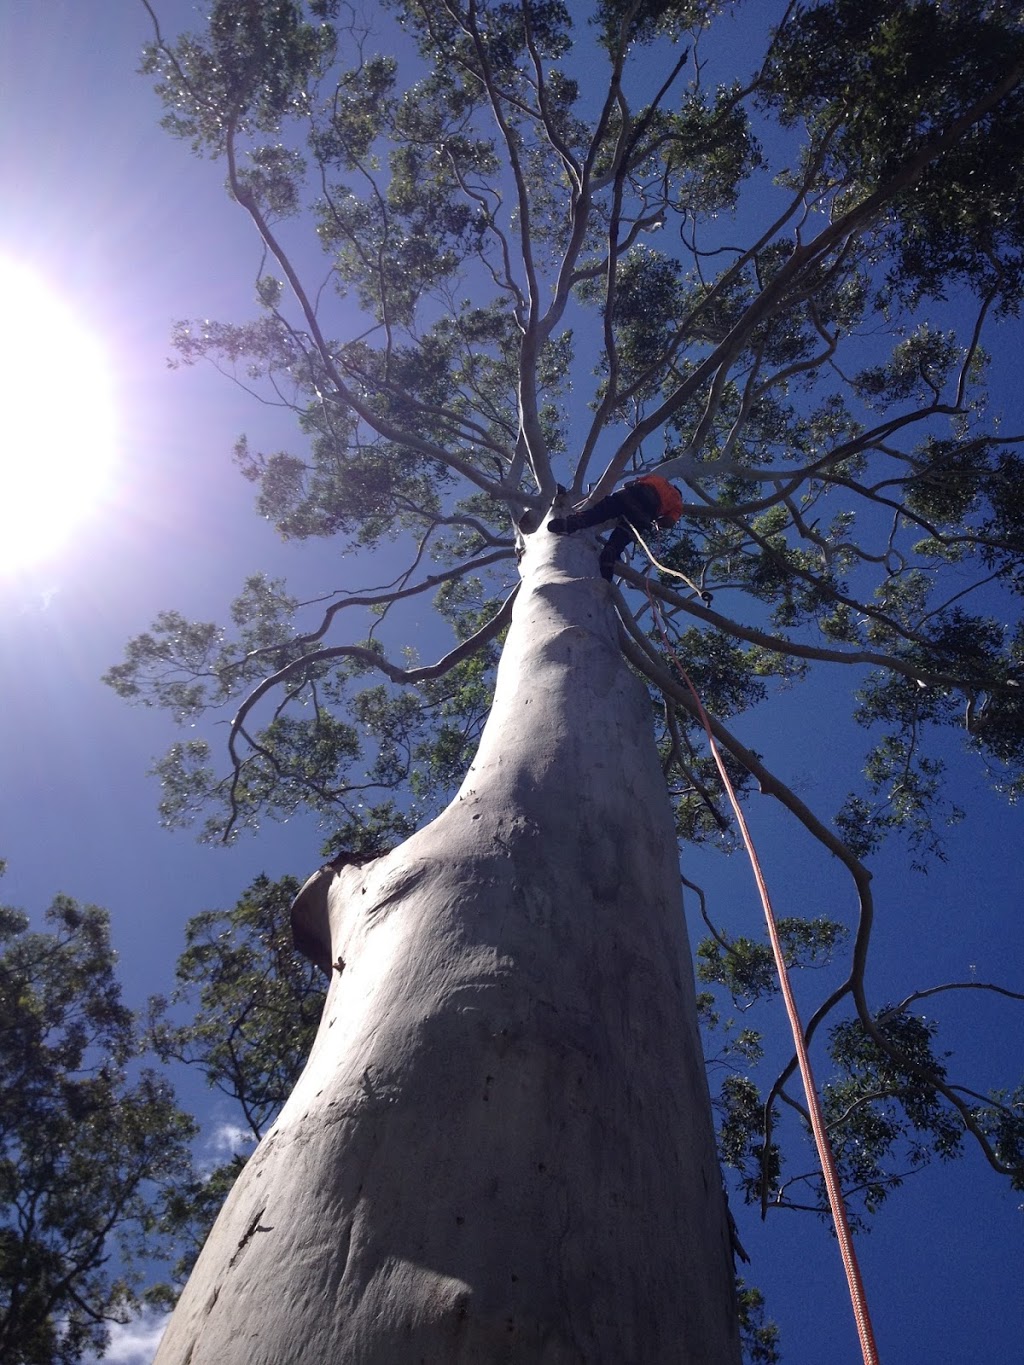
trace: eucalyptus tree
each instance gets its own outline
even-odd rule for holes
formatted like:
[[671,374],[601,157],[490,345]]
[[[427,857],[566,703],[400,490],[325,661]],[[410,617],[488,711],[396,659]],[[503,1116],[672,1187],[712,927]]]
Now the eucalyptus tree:
[[[932,987],[913,982],[901,1004],[870,999],[864,978],[874,914],[867,858],[890,831],[926,859],[951,813],[932,741],[947,727],[1011,798],[1021,792],[1023,635],[1015,622],[1024,531],[1019,436],[987,412],[987,334],[1016,317],[1021,295],[1024,27],[1004,3],[733,4],[603,0],[582,20],[557,0],[389,0],[368,16],[335,0],[214,3],[206,32],[171,39],[156,25],[144,66],[157,77],[168,130],[225,164],[229,193],[257,232],[259,313],[252,321],[180,323],[175,338],[182,362],[211,361],[298,415],[299,453],[235,448],[260,510],[289,539],[330,538],[353,567],[371,550],[400,562],[389,585],[304,603],[266,576],[248,578],[227,628],[164,612],[107,677],[125,697],[168,708],[189,724],[228,712],[227,747],[190,738],[159,762],[168,824],[204,816],[212,839],[306,807],[337,831],[332,862],[305,887],[295,911],[298,941],[332,978],[320,1034],[300,1081],[227,1202],[169,1330],[160,1361],[343,1359],[735,1360],[729,1248],[695,1016],[713,1024],[714,992],[695,997],[679,904],[677,839],[730,843],[730,818],[682,669],[697,687],[740,798],[755,787],[777,799],[846,876],[853,934],[829,919],[785,923],[786,952],[798,963],[844,951],[849,971],[805,1024],[836,1062],[826,1101],[844,1179],[868,1209],[883,1199],[901,1156],[950,1155],[972,1140],[995,1170],[1022,1181],[1021,1092],[984,1095],[952,1079],[914,1005]],[[814,811],[737,735],[736,716],[824,670],[851,678],[851,714],[871,731],[863,785],[836,811]],[[614,588],[598,576],[596,535],[549,536],[548,512],[602,497],[631,472],[656,470],[685,489],[685,516],[650,572],[625,564]],[[797,1201],[786,1181],[775,1115],[799,1106],[789,1066],[765,1088],[734,1073],[720,1089],[722,1153],[761,1206]],[[773,991],[762,945],[715,928],[699,955],[702,979],[745,1003]],[[422,663],[441,626],[410,640],[408,608],[426,593],[452,642]],[[772,19],[753,70],[735,70],[733,38]],[[749,1029],[726,1042],[733,1059],[756,1061],[761,1040]]]

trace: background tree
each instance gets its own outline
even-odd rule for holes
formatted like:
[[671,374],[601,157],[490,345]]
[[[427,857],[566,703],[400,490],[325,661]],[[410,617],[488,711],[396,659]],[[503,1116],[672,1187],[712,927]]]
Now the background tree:
[[[241,1145],[259,1141],[281,1108],[299,1076],[314,1039],[325,999],[324,974],[294,949],[289,912],[300,883],[287,877],[274,882],[260,875],[230,911],[206,911],[188,920],[185,947],[176,967],[177,986],[170,1001],[156,998],[151,1002],[153,1043],[163,1062],[197,1066],[208,1083],[237,1103]],[[176,1185],[164,1209],[164,1227],[183,1248],[174,1273],[181,1283],[187,1276],[226,1195],[244,1165],[245,1157],[239,1151],[211,1171],[197,1170]],[[184,1011],[188,1022],[174,1023]]]
[[133,1014],[122,1004],[105,912],[59,896],[47,913],[47,930],[31,932],[27,915],[8,907],[0,908],[0,1356],[12,1365],[69,1365],[105,1348],[110,1323],[125,1321],[139,1302],[139,1282],[163,1244],[156,1230],[161,1194],[188,1168],[193,1122],[177,1108],[168,1082],[155,1071],[138,1069],[142,1033]]
[[[208,358],[298,414],[309,453],[235,451],[266,515],[290,538],[335,537],[341,550],[409,556],[388,587],[302,604],[279,583],[251,577],[232,609],[232,630],[164,613],[108,677],[124,695],[195,719],[230,708],[227,771],[203,739],[177,745],[160,765],[168,823],[210,812],[210,838],[309,806],[331,823],[400,835],[443,807],[478,743],[521,551],[526,577],[594,572],[594,540],[550,546],[542,522],[561,484],[570,498],[601,497],[629,470],[655,467],[687,487],[684,527],[649,580],[626,566],[615,600],[624,657],[649,686],[680,837],[729,843],[723,793],[702,749],[680,658],[705,700],[740,789],[771,793],[847,872],[857,909],[845,977],[807,1021],[809,1038],[827,1021],[837,1073],[827,1097],[846,1182],[872,1208],[905,1168],[973,1139],[994,1169],[1021,1180],[1021,1094],[983,1094],[954,1079],[911,1005],[935,988],[912,982],[901,1004],[870,1000],[864,979],[874,913],[866,858],[889,831],[906,837],[918,861],[941,853],[942,824],[958,814],[944,793],[942,729],[953,730],[1011,797],[1021,785],[1020,439],[987,415],[985,333],[1017,312],[1021,287],[1022,24],[1004,5],[927,3],[783,5],[755,72],[731,72],[721,51],[722,5],[600,3],[581,25],[560,4],[389,4],[371,27],[331,2],[214,5],[208,33],[150,47],[171,131],[225,162],[231,191],[263,243],[255,322],[179,324],[175,339],[185,364]],[[871,732],[864,783],[837,812],[812,812],[733,731],[741,711],[826,665],[858,679],[854,717]],[[786,1177],[776,1120],[781,1102],[799,1113],[789,1068],[767,1085],[732,1075],[721,1088],[723,1150],[760,1203],[821,1203],[814,1177]],[[701,975],[743,1004],[770,991],[761,947],[718,929],[701,951]],[[393,655],[409,628],[404,608],[428,591],[455,638],[435,665]],[[787,927],[793,958],[818,962],[842,943],[839,926],[829,921]],[[607,836],[627,850],[652,812],[636,802]],[[533,742],[543,749],[575,719],[537,707]],[[578,802],[595,770],[562,770],[561,802]],[[761,1040],[746,1028],[727,1047],[754,1062]],[[311,220],[326,258],[318,264],[300,232]],[[578,596],[574,629],[587,630],[592,598]],[[941,984],[990,997],[997,988],[973,981]],[[593,698],[585,665],[577,665],[580,706]],[[514,660],[541,663],[518,639]]]

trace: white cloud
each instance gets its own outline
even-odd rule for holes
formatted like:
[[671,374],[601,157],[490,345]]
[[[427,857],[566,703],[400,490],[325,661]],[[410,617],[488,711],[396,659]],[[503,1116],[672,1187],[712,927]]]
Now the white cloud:
[[250,1129],[228,1122],[223,1122],[216,1125],[213,1130],[205,1135],[201,1144],[202,1155],[197,1161],[197,1170],[204,1180],[209,1179],[215,1169],[227,1159],[235,1155],[248,1155],[255,1142]]
[[124,1324],[116,1324],[111,1327],[109,1345],[102,1358],[101,1365],[151,1365],[157,1348],[165,1330],[170,1314],[150,1309],[144,1309],[139,1316]]
[[219,1155],[228,1156],[239,1153],[246,1148],[252,1146],[254,1139],[250,1130],[235,1124],[227,1123],[220,1123],[206,1142],[207,1149]]

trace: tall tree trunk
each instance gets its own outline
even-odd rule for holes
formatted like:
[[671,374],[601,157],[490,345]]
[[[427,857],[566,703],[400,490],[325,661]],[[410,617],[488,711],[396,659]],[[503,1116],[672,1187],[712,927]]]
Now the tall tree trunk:
[[310,1061],[280,1116],[241,1174],[195,1268],[157,1356],[157,1365],[447,1365],[451,1362],[598,1365],[733,1365],[739,1358],[728,1232],[694,1005],[692,970],[681,907],[675,835],[653,741],[648,697],[622,661],[607,587],[597,575],[593,536],[554,537],[542,530],[531,538],[493,706],[475,761],[451,806],[397,850],[367,866],[322,874],[307,884],[296,913],[313,956],[337,967]]

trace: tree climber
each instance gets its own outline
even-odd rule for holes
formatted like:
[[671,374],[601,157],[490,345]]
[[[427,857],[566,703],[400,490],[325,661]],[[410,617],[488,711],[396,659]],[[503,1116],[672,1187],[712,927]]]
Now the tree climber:
[[557,534],[568,534],[616,519],[618,524],[613,528],[602,549],[599,562],[601,575],[610,582],[616,562],[634,538],[634,530],[641,531],[653,525],[665,530],[679,521],[683,508],[682,496],[675,486],[657,474],[645,474],[581,512],[549,520],[548,531]]

